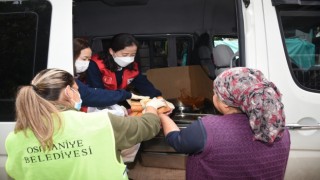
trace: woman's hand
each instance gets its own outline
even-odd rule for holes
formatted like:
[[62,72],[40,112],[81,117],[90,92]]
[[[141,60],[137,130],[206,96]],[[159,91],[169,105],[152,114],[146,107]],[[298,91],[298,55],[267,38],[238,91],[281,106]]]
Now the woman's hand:
[[163,131],[165,136],[169,133],[173,131],[180,131],[179,127],[178,127],[172,119],[168,116],[164,114],[159,114],[160,119],[162,126]]
[[160,108],[161,107],[166,106],[166,103],[164,99],[152,98],[154,99],[152,99],[146,103],[146,107],[151,106],[155,108],[156,109]]

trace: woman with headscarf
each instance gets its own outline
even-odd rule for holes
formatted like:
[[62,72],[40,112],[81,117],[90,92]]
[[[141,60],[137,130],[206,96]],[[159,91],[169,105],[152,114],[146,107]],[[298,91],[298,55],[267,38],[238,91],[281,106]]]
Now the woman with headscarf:
[[284,107],[281,101],[281,94],[275,85],[266,79],[262,73],[258,70],[242,67],[228,69],[221,74],[214,80],[213,87],[214,92],[213,99],[214,106],[224,115],[208,115],[190,125],[181,131],[169,117],[164,114],[160,115],[164,133],[167,141],[176,151],[189,154],[186,170],[186,179],[283,179],[285,173],[290,147],[290,136],[288,131],[285,127],[285,122]]

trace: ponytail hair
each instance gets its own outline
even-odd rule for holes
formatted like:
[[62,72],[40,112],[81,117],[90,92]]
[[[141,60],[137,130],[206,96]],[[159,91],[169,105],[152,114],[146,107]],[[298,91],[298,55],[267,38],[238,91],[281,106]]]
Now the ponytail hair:
[[[57,107],[63,107],[66,105],[62,102],[59,102],[59,98],[62,90],[68,86],[72,86],[74,84],[74,80],[72,75],[65,71],[57,69],[46,69],[37,74],[29,86],[24,86],[20,88],[17,94],[16,101],[16,121],[15,132],[24,131],[25,135],[27,135],[26,130],[29,129],[32,131],[44,150],[48,149],[52,149],[53,145],[53,136],[55,128],[55,124],[57,124],[59,130],[61,127],[61,119],[58,114],[59,110]],[[54,122],[57,118],[57,123]]]

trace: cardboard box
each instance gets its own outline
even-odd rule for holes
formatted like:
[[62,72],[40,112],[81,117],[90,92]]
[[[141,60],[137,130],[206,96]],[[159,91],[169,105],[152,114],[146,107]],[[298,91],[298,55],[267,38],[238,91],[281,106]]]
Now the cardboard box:
[[152,69],[148,70],[146,74],[148,79],[152,82],[155,87],[161,91],[164,98],[168,99],[180,97],[181,93],[181,90],[185,90],[191,97],[196,97],[201,96],[212,100],[212,94],[213,84],[212,86],[213,81],[209,78],[203,70],[200,65],[194,65],[190,66],[186,66],[174,67],[162,68]]

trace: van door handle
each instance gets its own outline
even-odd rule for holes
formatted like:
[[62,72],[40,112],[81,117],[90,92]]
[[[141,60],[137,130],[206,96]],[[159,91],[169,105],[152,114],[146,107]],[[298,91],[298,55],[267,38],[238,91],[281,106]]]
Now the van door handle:
[[286,124],[286,127],[290,129],[291,130],[307,130],[320,129],[320,123],[316,124],[318,125],[308,125],[292,124]]

